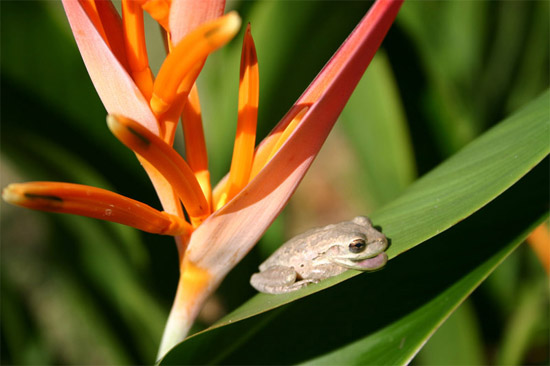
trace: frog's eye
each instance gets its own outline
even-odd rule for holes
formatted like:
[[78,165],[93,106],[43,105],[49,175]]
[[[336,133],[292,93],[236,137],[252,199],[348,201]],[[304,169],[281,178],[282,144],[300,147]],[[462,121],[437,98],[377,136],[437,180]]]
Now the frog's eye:
[[359,253],[365,250],[366,246],[365,240],[363,239],[356,239],[350,243],[349,246],[349,251],[352,253]]

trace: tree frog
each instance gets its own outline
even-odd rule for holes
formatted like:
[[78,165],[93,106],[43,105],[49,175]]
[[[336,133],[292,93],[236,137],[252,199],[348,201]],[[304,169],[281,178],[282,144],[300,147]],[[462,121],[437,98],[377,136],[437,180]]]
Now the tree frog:
[[260,272],[253,274],[250,280],[251,285],[260,292],[275,294],[291,292],[299,289],[311,283],[316,283],[322,280],[339,274],[349,269],[364,271],[379,269],[387,263],[387,256],[385,250],[389,244],[386,237],[380,232],[374,228],[369,218],[362,216],[358,216],[351,220],[309,230],[287,241],[259,266]]

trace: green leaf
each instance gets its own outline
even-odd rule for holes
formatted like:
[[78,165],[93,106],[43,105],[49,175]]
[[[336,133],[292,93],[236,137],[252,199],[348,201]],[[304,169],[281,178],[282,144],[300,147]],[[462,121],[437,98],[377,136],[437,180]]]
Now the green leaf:
[[415,178],[414,156],[402,104],[388,59],[384,52],[378,51],[348,102],[340,117],[339,123],[346,133],[347,137],[360,160],[361,168],[362,186],[368,197],[368,202],[375,208],[397,197]]
[[[6,268],[13,264],[11,263],[2,263],[0,270],[0,283],[2,290],[2,295],[0,298],[0,304],[3,314],[9,314],[9,316],[2,316],[3,353],[2,360],[11,359],[14,364],[38,364],[42,363],[46,360],[50,360],[47,350],[41,339],[33,339],[33,334],[35,330],[25,313],[26,309],[23,299],[17,293],[17,287],[22,284],[15,284],[9,272]],[[2,256],[6,255],[5,246]],[[33,342],[32,346],[28,345]]]
[[415,359],[419,364],[426,365],[485,365],[488,363],[484,359],[480,330],[478,325],[474,308],[471,301],[467,300],[455,311],[435,333],[426,344]]
[[[387,317],[394,320],[381,330],[367,325],[373,332],[365,332],[366,336],[344,347],[309,361],[308,364],[408,364],[427,339],[451,313],[525,238],[530,231],[547,215],[546,203],[541,203],[541,196],[547,195],[540,183],[548,173],[548,164],[543,163],[535,170],[496,200],[480,211],[443,234],[429,241],[417,249],[402,256],[408,268],[397,270],[405,281],[392,288],[392,294],[380,301],[379,310],[384,311],[382,306],[395,307],[395,311],[407,314]],[[534,208],[536,212],[525,217],[526,210]],[[421,306],[409,304],[415,301],[423,301]],[[519,208],[514,213],[508,213],[511,208]],[[385,281],[386,287],[396,282]],[[417,252],[431,251],[424,256]],[[414,270],[420,264],[426,268]],[[473,255],[465,255],[463,251],[467,251]],[[436,287],[440,288],[436,291],[431,293]],[[442,277],[434,280],[434,276]],[[429,280],[433,284],[425,284]]]
[[[401,60],[391,60],[404,70],[401,76],[414,73],[419,74],[413,84],[417,94],[415,107],[426,112],[420,117],[428,123],[428,131],[419,132],[432,135],[441,152],[447,157],[481,132],[541,92],[548,87],[548,22],[545,16],[548,11],[547,2],[541,1],[524,2],[446,1],[418,2],[405,2],[397,19],[397,24],[405,31],[402,48],[414,48],[414,52],[406,52]],[[410,69],[417,61],[422,67],[418,70]],[[400,77],[403,87],[409,88],[404,78]]]
[[[101,222],[82,217],[37,213],[10,206],[11,212],[5,217],[15,217],[14,210],[20,211],[22,215],[40,215],[49,220],[51,232],[58,235],[56,240],[45,235],[38,241],[43,247],[52,252],[52,257],[63,262],[70,270],[55,272],[52,277],[68,276],[67,272],[74,276],[70,283],[71,294],[84,293],[94,288],[94,296],[89,296],[86,301],[98,319],[95,327],[86,327],[86,336],[104,340],[115,340],[108,347],[113,354],[120,352],[126,358],[113,358],[114,362],[134,362],[126,354],[139,354],[141,360],[152,360],[161,335],[167,307],[162,308],[145,286],[145,279],[140,270],[149,269],[149,258],[140,233],[132,228],[108,222]],[[139,186],[148,183],[146,179],[134,183],[127,166],[122,168],[113,161],[111,166],[106,166],[109,154],[98,146],[100,142],[83,138],[69,138],[73,130],[68,123],[64,128],[64,121],[56,119],[55,111],[10,83],[2,83],[11,91],[2,98],[6,103],[2,112],[7,121],[1,128],[11,137],[2,144],[2,154],[14,161],[20,175],[11,178],[15,180],[56,180],[74,182],[115,190],[104,174],[107,169],[118,168],[122,176],[128,180],[127,185]],[[34,108],[23,115],[20,112],[22,103],[31,101]],[[23,240],[21,236],[7,242],[14,247]],[[74,145],[79,145],[78,151],[88,151],[84,157],[74,152]],[[45,121],[56,121],[56,126],[40,126]],[[116,325],[104,318],[109,315],[117,318]],[[92,160],[98,167],[90,166],[89,155],[96,155]],[[3,228],[8,227],[7,221],[2,220]],[[74,302],[72,297],[67,297],[67,303]],[[132,345],[138,352],[128,350]],[[60,299],[55,304],[60,305],[64,302]],[[114,139],[104,131],[107,138]],[[37,309],[29,309],[32,314]]]
[[[547,213],[547,193],[542,183],[548,184],[548,167],[547,160],[495,201],[455,227],[391,261],[383,271],[355,277],[342,286],[335,286],[276,310],[217,327],[191,337],[170,353],[161,364],[205,364],[222,363],[226,364],[271,363],[281,364],[294,363],[310,359],[309,364],[407,364],[430,335],[463,300],[521,241],[527,234]],[[216,344],[216,352],[211,351],[212,344]],[[271,296],[271,300],[277,300],[278,296]]]
[[[507,111],[513,111],[519,106],[533,98],[541,91],[545,89],[549,85],[550,73],[547,66],[550,61],[550,41],[549,37],[550,33],[549,24],[547,16],[550,10],[550,4],[546,1],[538,1],[533,3],[532,17],[528,22],[528,33],[526,37],[522,42],[523,47],[517,73],[514,82],[513,87],[509,89],[507,105]],[[540,72],[534,72],[534,70],[540,70]]]
[[[105,302],[113,307],[126,326],[132,330],[131,334],[144,359],[155,353],[156,344],[162,333],[162,324],[166,316],[164,311],[143,285],[143,278],[137,270],[138,266],[143,268],[148,260],[140,236],[134,229],[109,222],[102,222],[86,218],[67,215],[51,215],[50,219],[59,224],[58,229],[62,231],[65,240],[57,245],[78,248],[77,254],[69,259],[74,273],[84,269],[85,279],[73,283],[76,291],[84,291],[76,288],[89,280],[87,285],[95,286]],[[35,172],[39,170],[55,171],[69,181],[81,181],[90,185],[111,188],[102,176],[85,163],[61,148],[28,132],[25,139],[29,146],[23,154],[13,144],[8,144],[9,155],[18,156],[19,166],[24,166],[27,171]],[[24,159],[23,155],[31,155],[30,159]],[[63,253],[67,248],[59,252]],[[47,176],[46,171],[43,176]]]
[[[5,35],[12,35],[2,37],[1,49],[3,54],[1,69],[2,77],[11,80],[21,88],[31,91],[59,113],[71,117],[73,126],[79,129],[82,135],[91,134],[100,140],[105,138],[105,111],[93,87],[70,30],[60,2],[41,2],[37,1],[21,2],[3,2],[2,21],[2,30]],[[115,145],[114,141],[107,141],[105,148]]]
[[[471,89],[475,87],[477,75],[483,54],[483,39],[487,25],[484,21],[488,6],[487,2],[438,1],[440,2],[410,2],[404,4],[397,19],[398,24],[404,28],[407,36],[417,49],[423,68],[429,86],[422,95],[425,105],[420,108],[431,109],[427,116],[431,129],[440,150],[447,156],[456,151],[474,138],[480,130],[479,121],[472,106]],[[411,63],[407,59],[407,65]]]
[[[482,136],[411,186],[402,196],[371,216],[375,224],[380,225],[391,242],[388,255],[392,258],[441,233],[489,203],[516,182],[548,155],[549,147],[546,140],[549,128],[547,92]],[[446,290],[455,294],[455,301],[439,309],[441,317],[447,316],[512,249],[518,242],[515,238],[519,237],[545,212],[546,204],[539,199],[547,194],[544,183],[528,181],[537,188],[530,191],[539,195],[537,206],[539,210],[527,215],[527,210],[514,209],[528,220],[520,227],[515,227],[518,231],[506,236],[500,236],[497,227],[491,233],[504,241],[492,240],[482,235],[485,231],[478,228],[480,239],[468,237],[467,233],[438,235],[434,243],[456,242],[454,246],[430,244],[431,251],[424,254],[424,246],[402,259],[390,261],[385,271],[361,276],[366,281],[392,286],[406,278],[406,273],[397,272],[405,278],[379,278],[403,261],[408,261],[409,270],[427,266],[426,258],[413,259],[417,256],[430,256],[441,250],[443,255],[449,251],[453,253],[448,259],[448,266],[472,260],[478,265],[466,278],[463,283],[455,283],[440,269],[434,272],[442,278],[433,278],[432,273],[424,273],[416,279],[427,286],[431,282],[436,283],[448,281]],[[169,353],[164,362],[203,362],[192,358],[201,354],[198,345],[217,339],[216,334],[234,337],[252,325],[241,321],[327,288],[357,275],[357,272],[349,271],[343,274],[289,294],[273,295],[259,294],[234,311],[208,330],[191,337]],[[417,341],[422,343],[433,328],[434,323],[420,332]],[[410,302],[425,300],[412,292]],[[496,213],[486,208],[477,216],[483,222],[485,212]],[[345,291],[351,284],[345,286],[336,286],[331,291]],[[487,252],[492,247],[483,242],[488,241],[494,245],[505,244],[505,249],[498,246]],[[417,350],[417,344],[408,350],[411,357]],[[433,314],[428,310],[423,316],[429,320]],[[273,315],[269,314],[259,316],[258,322],[266,321],[264,317]],[[324,291],[314,297],[318,299],[327,296]],[[379,285],[382,298],[388,295]],[[475,219],[471,225],[480,225]],[[383,341],[377,338],[368,342]],[[398,302],[400,297],[393,300]],[[230,325],[229,330],[224,327]]]
[[403,195],[372,215],[373,221],[382,226],[388,237],[395,238],[388,252],[390,258],[438,234],[467,217],[503,192],[540,162],[550,151],[547,139],[550,123],[548,112],[550,105],[549,92],[547,91],[516,113],[478,138],[431,172],[418,180]]
[[508,325],[503,341],[499,348],[499,352],[497,364],[504,365],[519,365],[523,364],[522,360],[528,348],[529,342],[532,338],[539,324],[548,324],[548,303],[544,300],[548,292],[548,280],[544,277],[539,277],[537,280],[527,284],[517,296],[520,298],[511,320]]

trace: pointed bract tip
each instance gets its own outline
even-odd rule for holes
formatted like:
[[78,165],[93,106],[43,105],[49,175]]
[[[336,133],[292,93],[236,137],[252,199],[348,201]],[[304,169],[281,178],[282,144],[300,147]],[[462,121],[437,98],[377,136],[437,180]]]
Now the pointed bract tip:
[[154,114],[158,116],[164,113],[170,108],[171,104],[166,102],[166,101],[154,93],[153,94],[150,101],[150,106]]
[[242,22],[241,18],[236,11],[233,10],[225,15],[226,21],[224,25],[227,31],[228,30],[235,30],[235,34],[241,26]]
[[109,129],[112,131],[119,123],[116,116],[112,114],[108,114],[106,118],[107,124]]
[[20,203],[22,201],[23,197],[22,192],[18,188],[18,184],[11,183],[13,184],[10,184],[2,190],[2,198],[5,202],[16,205]]
[[117,115],[110,114],[106,116],[107,124],[107,125],[112,134],[116,136],[116,137],[120,139],[119,136],[122,131],[122,129],[124,125],[121,120],[121,116]]

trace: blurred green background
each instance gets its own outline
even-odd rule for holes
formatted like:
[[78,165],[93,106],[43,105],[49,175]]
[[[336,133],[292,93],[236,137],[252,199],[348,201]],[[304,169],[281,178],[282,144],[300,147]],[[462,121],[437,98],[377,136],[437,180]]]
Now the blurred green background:
[[[247,280],[258,264],[286,239],[304,229],[372,212],[399,195],[417,177],[423,175],[483,132],[549,87],[549,3],[545,1],[449,1],[406,1],[394,25],[313,166],[290,203],[257,246],[227,278],[201,315],[197,330],[238,306],[254,294]],[[178,274],[177,254],[173,239],[139,232],[133,229],[85,218],[35,212],[1,204],[1,360],[3,364],[143,364],[152,363],[176,287]],[[110,134],[105,123],[105,111],[88,76],[60,3],[47,1],[1,1],[1,183],[40,180],[64,181],[106,188],[160,208],[152,186],[133,155]],[[413,364],[549,364],[548,278],[528,245],[521,245],[441,327],[414,360]],[[259,59],[261,89],[258,132],[261,139],[276,124],[366,12],[372,3],[360,1],[235,1],[227,5],[238,10],[245,24],[250,21]],[[209,58],[199,82],[213,184],[228,171],[235,129],[241,33],[229,45]],[[157,71],[163,58],[158,30],[150,21],[148,48],[153,69]]]

